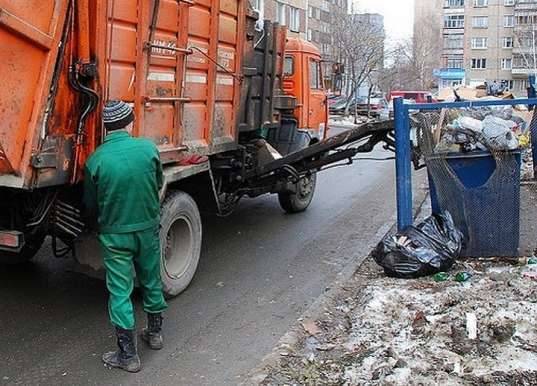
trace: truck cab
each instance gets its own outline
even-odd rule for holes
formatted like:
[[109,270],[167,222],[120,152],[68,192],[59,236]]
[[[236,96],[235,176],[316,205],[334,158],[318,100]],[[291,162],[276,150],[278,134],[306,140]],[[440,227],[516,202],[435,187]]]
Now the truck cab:
[[285,48],[284,66],[282,88],[288,94],[292,95],[297,99],[297,103],[294,113],[299,130],[308,133],[311,137],[314,143],[325,138],[328,118],[327,96],[324,90],[321,61],[321,54],[317,47],[311,43],[298,38],[288,38]]

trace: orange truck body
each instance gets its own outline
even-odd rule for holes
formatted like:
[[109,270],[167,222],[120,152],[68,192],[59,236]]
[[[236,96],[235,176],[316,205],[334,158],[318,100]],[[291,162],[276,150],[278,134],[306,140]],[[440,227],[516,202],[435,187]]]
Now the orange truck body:
[[[237,148],[244,54],[253,43],[246,30],[252,13],[245,0],[74,0],[0,0],[0,75],[3,85],[0,91],[0,186],[27,189],[76,183],[81,179],[84,162],[100,143],[104,135],[100,117],[104,100],[121,99],[132,104],[135,112],[134,135],[150,138],[159,146],[163,163],[176,163],[190,154],[212,155]],[[320,87],[308,96],[305,89],[286,88],[293,80],[288,78],[283,88],[300,100],[295,115],[304,129],[327,124],[324,92]],[[85,70],[92,75],[82,79],[85,86],[95,91],[100,101],[81,124],[79,120],[87,97],[73,89],[69,70],[74,66],[83,70],[91,62],[95,66]],[[320,59],[318,51],[310,43],[303,43],[307,50],[306,55]],[[292,40],[291,55],[297,55],[301,42]],[[275,29],[281,36],[280,41],[285,42],[285,29]]]
[[[76,116],[80,114],[81,98],[68,84],[70,62],[96,60],[96,77],[89,83],[102,100],[120,99],[133,104],[136,118],[133,130],[134,135],[147,137],[158,143],[164,162],[180,160],[187,151],[199,154],[212,154],[236,147],[236,114],[240,88],[241,62],[244,41],[245,13],[244,0],[198,0],[194,3],[189,1],[161,0],[155,24],[152,2],[141,0],[90,0],[73,2],[65,0],[0,0],[0,72],[4,85],[0,93],[0,185],[22,188],[67,183],[71,177],[80,178],[80,171],[87,157],[101,141],[103,135],[99,117],[101,104],[88,117],[82,140],[76,139],[77,123]],[[51,147],[62,150],[61,164],[49,165],[46,156]]]
[[[165,207],[171,198],[181,200],[174,192],[182,191],[206,209],[222,215],[230,214],[242,197],[256,197],[263,194],[278,194],[282,208],[291,213],[304,211],[312,200],[319,156],[301,155],[314,165],[309,169],[297,164],[298,169],[284,162],[289,155],[295,163],[298,153],[326,137],[327,108],[320,70],[321,57],[314,45],[295,39],[287,39],[286,28],[264,20],[263,30],[256,30],[257,14],[245,0],[0,0],[0,147],[0,263],[27,260],[36,252],[47,235],[51,235],[54,255],[61,256],[73,249],[88,228],[83,210],[81,184],[85,162],[105,137],[101,118],[102,108],[107,100],[119,99],[131,103],[135,116],[131,134],[149,138],[158,146],[164,167],[163,212],[167,213],[177,206]],[[289,59],[295,63],[297,71],[284,75],[284,65]],[[191,279],[177,279],[174,294]],[[199,258],[199,249],[192,248],[191,262]],[[200,218],[196,208],[191,214],[193,223]],[[56,239],[61,240],[68,248],[59,248]],[[161,234],[171,232],[171,224]],[[323,148],[319,152],[323,154],[331,149]]]

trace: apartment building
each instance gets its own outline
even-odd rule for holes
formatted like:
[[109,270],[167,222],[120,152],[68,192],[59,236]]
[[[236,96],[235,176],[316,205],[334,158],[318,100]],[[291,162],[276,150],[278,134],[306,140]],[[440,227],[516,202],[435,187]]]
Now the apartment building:
[[415,31],[419,31],[421,16],[425,13],[441,15],[442,31],[441,40],[437,43],[442,46],[440,67],[435,70],[435,75],[438,79],[439,89],[462,84],[472,86],[495,82],[504,84],[508,89],[518,95],[526,95],[527,75],[535,68],[535,27],[537,23],[537,0],[444,0],[440,3],[436,0],[416,0],[416,12]]
[[307,29],[307,16],[308,0],[251,0],[252,7],[257,10],[261,20],[268,19],[288,27],[289,35],[306,39]]

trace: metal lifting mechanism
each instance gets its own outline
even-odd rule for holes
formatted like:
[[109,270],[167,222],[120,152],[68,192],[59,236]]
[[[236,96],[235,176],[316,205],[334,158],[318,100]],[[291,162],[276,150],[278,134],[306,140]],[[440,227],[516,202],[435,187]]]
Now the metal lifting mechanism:
[[[348,159],[351,164],[354,156],[359,153],[364,153],[371,152],[377,143],[385,142],[384,148],[388,150],[395,151],[395,143],[393,130],[394,126],[394,121],[384,121],[382,122],[373,122],[364,124],[319,142],[301,150],[263,165],[245,174],[245,180],[257,180],[261,181],[266,178],[271,178],[279,171],[289,170],[290,167],[297,172],[298,176],[302,176],[312,171],[321,170],[324,166]],[[350,146],[344,147],[366,139],[366,142],[352,147]]]

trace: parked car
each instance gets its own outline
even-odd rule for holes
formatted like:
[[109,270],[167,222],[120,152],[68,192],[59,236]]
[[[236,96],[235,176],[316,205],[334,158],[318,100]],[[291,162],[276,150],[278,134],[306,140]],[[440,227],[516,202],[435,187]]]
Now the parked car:
[[[335,114],[339,115],[344,114],[348,99],[346,98],[341,100],[340,100],[332,105],[333,106],[329,106],[329,111],[331,114]],[[349,104],[349,112],[353,112],[356,104],[358,103],[358,104],[362,103],[363,99],[362,97],[354,97],[352,101]]]
[[333,106],[338,103],[344,100],[346,101],[347,99],[348,98],[344,95],[330,95],[328,98],[328,105],[329,107]]
[[407,100],[413,100],[417,103],[428,103],[430,98],[432,102],[436,102],[431,93],[427,91],[391,91],[388,97],[388,101],[392,101],[395,97],[401,97]]
[[380,112],[388,107],[388,102],[384,98],[380,97],[370,98],[369,101],[369,109],[368,108],[368,98],[364,97],[361,102],[359,102],[356,108],[359,115],[368,115],[368,109],[371,117],[380,117]]

